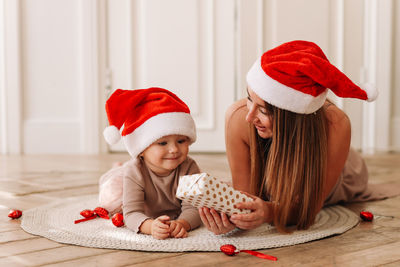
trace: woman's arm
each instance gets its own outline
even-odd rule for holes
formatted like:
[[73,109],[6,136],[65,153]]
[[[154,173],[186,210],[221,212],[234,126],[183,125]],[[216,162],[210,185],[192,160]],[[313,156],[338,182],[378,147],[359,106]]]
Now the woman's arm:
[[[250,159],[248,141],[248,125],[245,119],[247,112],[246,99],[242,99],[231,105],[226,112],[225,121],[225,136],[227,156],[231,172],[233,185],[234,188],[245,192],[249,192],[250,163]],[[235,226],[224,213],[220,214],[213,209],[202,207],[204,208],[199,208],[199,214],[204,225],[215,234],[221,234],[226,233],[234,229]]]
[[241,99],[230,106],[226,112],[225,121],[225,132],[226,152],[231,172],[233,185],[236,190],[240,190],[246,192],[250,192],[249,177],[250,179],[250,161],[249,138],[249,126],[246,120],[246,116],[248,111],[246,105],[246,99]]
[[254,199],[254,201],[248,202],[244,202],[236,204],[237,208],[242,209],[250,209],[252,212],[248,214],[236,214],[231,217],[231,221],[238,227],[242,229],[252,229],[257,227],[263,223],[271,223],[273,220],[273,204],[258,197],[248,194],[251,190],[249,181],[251,169],[249,141],[249,126],[246,118],[248,111],[246,104],[246,99],[241,99],[232,105],[226,112],[225,131],[226,148],[228,160],[230,166],[234,188],[243,192]]

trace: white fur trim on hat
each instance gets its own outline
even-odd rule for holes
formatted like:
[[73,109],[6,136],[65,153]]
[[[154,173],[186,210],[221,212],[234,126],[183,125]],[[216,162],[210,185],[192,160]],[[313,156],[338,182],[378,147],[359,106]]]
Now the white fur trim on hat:
[[368,99],[367,100],[368,102],[372,102],[373,101],[377,98],[379,93],[378,91],[373,84],[369,83],[366,83],[361,86],[361,87],[367,94]]
[[320,95],[315,97],[311,95],[303,93],[297,90],[280,83],[277,81],[269,77],[264,71],[261,66],[261,58],[259,58],[250,69],[247,74],[247,82],[249,87],[261,98],[268,103],[279,108],[291,111],[296,113],[307,114],[313,113],[323,106],[327,96],[328,90],[326,90]]
[[195,123],[192,117],[189,113],[181,112],[171,112],[169,113],[162,113],[150,118],[130,134],[122,137],[126,147],[130,155],[135,158],[149,146],[157,140],[162,137],[175,134],[188,136],[190,140],[190,144],[196,141],[196,128]]
[[121,138],[120,132],[116,126],[112,125],[107,127],[106,127],[103,132],[103,135],[107,143],[111,145],[116,144]]

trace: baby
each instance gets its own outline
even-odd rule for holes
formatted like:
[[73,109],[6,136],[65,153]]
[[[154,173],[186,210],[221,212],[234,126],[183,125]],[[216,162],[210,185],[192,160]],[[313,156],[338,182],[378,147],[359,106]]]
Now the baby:
[[[175,195],[180,176],[199,173],[199,168],[194,160],[188,157],[189,145],[196,141],[196,130],[194,121],[186,104],[173,93],[165,89],[152,87],[148,89],[130,90],[116,90],[106,102],[106,109],[110,126],[105,129],[104,136],[108,143],[113,144],[117,142],[121,136],[132,159],[121,166],[115,166],[100,178],[99,187],[99,204],[113,213],[123,210],[125,226],[137,233],[151,234],[155,239],[164,239],[169,237],[180,238],[187,236],[187,232],[199,226],[201,222],[197,209],[188,204],[182,203]],[[120,135],[119,129],[123,128]]]

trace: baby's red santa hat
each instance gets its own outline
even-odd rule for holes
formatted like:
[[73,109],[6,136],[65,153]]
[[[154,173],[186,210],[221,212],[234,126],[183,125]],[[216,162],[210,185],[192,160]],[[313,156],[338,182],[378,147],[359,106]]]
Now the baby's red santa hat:
[[247,75],[247,81],[249,88],[253,90],[257,95],[268,103],[279,108],[302,114],[309,114],[314,112],[320,108],[324,104],[328,92],[328,88],[339,97],[350,98],[356,98],[369,101],[375,100],[378,96],[378,92],[373,86],[366,84],[361,88],[355,84],[343,73],[330,63],[320,47],[314,43],[306,41],[297,40],[285,43],[264,53],[254,64],[250,69]]
[[[109,125],[103,132],[106,141],[110,144],[115,144],[120,140],[121,136],[130,155],[135,158],[150,145],[160,138],[169,135],[183,135],[188,137],[191,145],[196,139],[196,130],[195,123],[186,104],[172,92],[162,88],[153,87],[147,89],[129,90],[117,89],[109,98],[106,102],[106,109]],[[123,131],[120,133],[121,127]]]

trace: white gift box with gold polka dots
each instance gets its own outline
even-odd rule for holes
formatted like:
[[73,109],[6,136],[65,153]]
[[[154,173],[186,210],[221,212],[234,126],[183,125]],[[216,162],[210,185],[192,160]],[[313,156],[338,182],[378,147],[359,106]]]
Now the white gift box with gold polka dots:
[[202,207],[214,208],[216,211],[225,213],[230,216],[236,213],[250,213],[250,210],[246,209],[238,209],[234,207],[235,203],[250,201],[254,200],[239,191],[235,190],[229,185],[206,173],[200,173],[191,175],[181,176],[179,182],[176,194],[176,197],[192,205],[197,208]]

